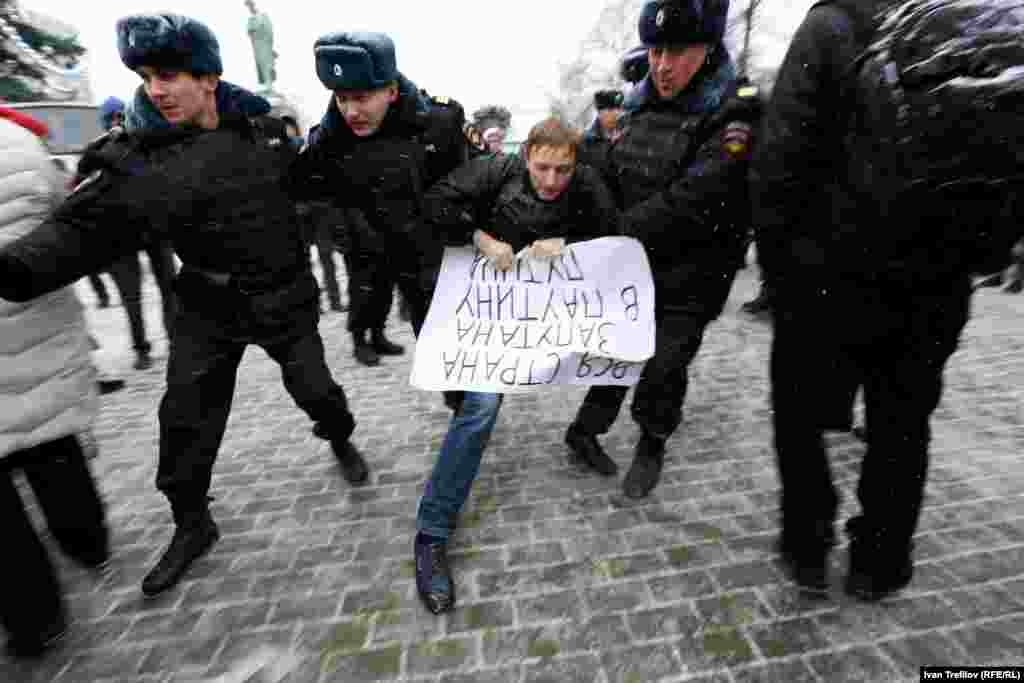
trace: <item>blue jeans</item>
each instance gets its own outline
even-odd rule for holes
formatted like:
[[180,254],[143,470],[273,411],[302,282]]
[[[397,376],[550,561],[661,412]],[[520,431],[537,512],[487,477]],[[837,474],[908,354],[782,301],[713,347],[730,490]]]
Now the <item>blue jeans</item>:
[[418,506],[417,519],[417,531],[436,537],[447,539],[456,526],[456,519],[469,495],[473,483],[478,473],[483,452],[494,428],[502,400],[502,394],[475,392],[465,392],[465,398],[459,410],[452,418],[437,461],[427,482]]

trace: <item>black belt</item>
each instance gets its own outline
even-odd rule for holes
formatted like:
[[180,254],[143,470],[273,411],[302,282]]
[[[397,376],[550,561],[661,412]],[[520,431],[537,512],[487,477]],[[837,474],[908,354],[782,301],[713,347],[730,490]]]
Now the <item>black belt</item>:
[[301,269],[292,270],[275,273],[265,278],[251,278],[228,272],[213,271],[191,265],[184,265],[182,271],[193,272],[209,284],[219,287],[230,287],[243,294],[250,295],[266,292],[293,281],[303,273]]

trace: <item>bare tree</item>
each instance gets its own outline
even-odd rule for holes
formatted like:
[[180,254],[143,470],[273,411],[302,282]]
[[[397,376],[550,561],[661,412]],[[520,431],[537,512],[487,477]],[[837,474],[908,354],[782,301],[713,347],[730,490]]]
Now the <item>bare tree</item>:
[[626,50],[638,43],[637,22],[645,0],[613,0],[603,9],[594,26],[580,44],[577,55],[571,62],[560,65],[559,89],[557,94],[548,93],[551,112],[566,120],[582,127],[588,124],[593,114],[593,94],[596,90],[622,87],[623,83],[618,72],[619,59]]

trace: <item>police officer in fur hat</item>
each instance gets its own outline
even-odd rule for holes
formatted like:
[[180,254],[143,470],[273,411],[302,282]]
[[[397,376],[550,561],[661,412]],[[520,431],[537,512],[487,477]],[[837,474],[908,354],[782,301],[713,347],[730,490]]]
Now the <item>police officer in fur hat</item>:
[[616,140],[620,132],[618,128],[618,121],[622,112],[623,94],[620,90],[612,89],[606,89],[595,92],[593,99],[595,114],[594,120],[584,133],[578,155],[580,162],[601,168],[610,144]]
[[310,133],[308,148],[301,154],[302,174],[314,180],[306,185],[311,193],[330,198],[344,211],[352,245],[347,259],[350,305],[348,328],[352,336],[355,358],[364,365],[378,365],[380,356],[402,354],[404,349],[388,340],[384,330],[395,284],[409,306],[414,333],[418,333],[429,306],[430,272],[439,266],[442,246],[430,239],[422,224],[421,198],[428,187],[468,158],[467,144],[462,129],[465,118],[461,105],[445,97],[427,97],[398,70],[393,42],[385,33],[339,32],[322,35],[313,45],[318,78],[331,93],[323,119]]
[[349,439],[356,425],[341,387],[330,377],[318,328],[318,294],[285,177],[296,155],[280,120],[266,116],[271,107],[266,100],[220,79],[222,67],[218,42],[206,25],[185,16],[148,14],[124,17],[116,23],[121,61],[143,79],[129,110],[128,132],[100,139],[82,157],[78,170],[85,178],[68,199],[39,229],[0,250],[0,297],[22,302],[68,284],[138,249],[148,234],[169,237],[184,264],[174,283],[180,297],[167,371],[167,388],[159,408],[160,448],[156,485],[170,501],[176,528],[169,547],[141,585],[145,595],[154,595],[174,586],[189,567],[220,537],[207,505],[212,470],[229,415],[237,368],[248,344],[258,344],[281,366],[284,384],[296,403],[323,429],[349,483],[366,481],[368,467]]
[[[644,5],[639,22],[640,39],[647,48],[649,73],[625,100],[621,136],[610,150],[605,176],[617,195],[623,212],[621,232],[639,240],[647,249],[656,290],[656,349],[636,387],[631,411],[642,432],[622,488],[633,499],[647,496],[658,482],[666,454],[666,441],[680,426],[689,365],[698,352],[705,326],[720,314],[743,254],[744,233],[749,222],[746,177],[753,110],[737,95],[735,70],[722,41],[729,0],[657,0]],[[627,387],[592,386],[565,438],[576,457],[603,475],[614,473],[616,466],[595,438],[612,427],[627,392]]]

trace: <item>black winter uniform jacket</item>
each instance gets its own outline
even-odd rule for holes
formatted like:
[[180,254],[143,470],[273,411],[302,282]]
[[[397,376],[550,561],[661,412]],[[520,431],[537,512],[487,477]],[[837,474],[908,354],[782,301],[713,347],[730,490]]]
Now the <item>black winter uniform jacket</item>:
[[622,135],[608,152],[606,165],[602,170],[622,209],[621,233],[637,238],[647,249],[656,289],[657,310],[678,311],[709,318],[719,315],[742,257],[744,235],[749,225],[749,200],[747,190],[747,160],[730,156],[723,147],[722,132],[731,118],[743,120],[758,115],[755,109],[748,110],[737,103],[734,71],[723,46],[717,48],[718,59],[702,69],[683,93],[672,100],[660,99],[649,77],[630,93],[625,102]]
[[[22,302],[71,283],[87,274],[102,271],[113,261],[137,250],[150,233],[169,240],[184,264],[178,279],[191,286],[178,288],[184,309],[200,309],[217,320],[240,322],[248,329],[276,333],[299,323],[316,325],[317,293],[286,179],[295,152],[279,119],[263,116],[251,118],[241,111],[222,111],[218,128],[212,130],[179,126],[102,137],[86,151],[78,168],[84,179],[55,213],[31,233],[7,246],[0,254],[0,297]],[[231,288],[249,298],[252,310],[221,311],[207,302],[208,291],[193,274],[200,271],[230,278]]]
[[432,243],[422,224],[422,197],[427,188],[468,158],[467,142],[463,133],[464,112],[457,102],[443,98],[426,98],[405,78],[399,80],[399,98],[390,108],[379,130],[372,136],[361,138],[355,135],[341,117],[332,97],[322,123],[311,131],[309,145],[300,156],[297,177],[304,179],[297,191],[311,199],[329,199],[344,212],[353,255],[388,253],[399,257],[419,256],[422,263],[439,264],[440,247]]

